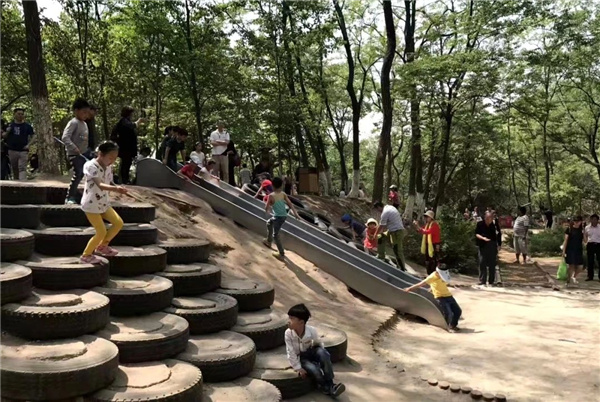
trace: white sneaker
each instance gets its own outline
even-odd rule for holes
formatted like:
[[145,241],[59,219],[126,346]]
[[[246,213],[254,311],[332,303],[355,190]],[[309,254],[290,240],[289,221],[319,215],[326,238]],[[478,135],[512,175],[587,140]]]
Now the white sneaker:
[[572,279],[572,283],[574,284],[578,284],[578,282],[576,278],[574,276]]

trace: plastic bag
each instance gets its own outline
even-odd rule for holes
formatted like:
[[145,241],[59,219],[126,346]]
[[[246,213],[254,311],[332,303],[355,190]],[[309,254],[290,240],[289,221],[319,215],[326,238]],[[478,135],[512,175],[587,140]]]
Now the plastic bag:
[[561,281],[566,281],[567,279],[567,265],[563,257],[557,271],[557,279]]

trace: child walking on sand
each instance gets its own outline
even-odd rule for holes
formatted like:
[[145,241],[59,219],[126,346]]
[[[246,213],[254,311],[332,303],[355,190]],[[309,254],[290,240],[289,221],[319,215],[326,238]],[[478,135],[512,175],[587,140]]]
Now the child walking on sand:
[[[118,156],[118,146],[114,143],[109,141],[102,144],[98,147],[98,156],[84,164],[83,171],[85,178],[85,187],[81,203],[81,207],[89,221],[96,231],[95,235],[90,239],[80,259],[82,263],[96,264],[102,262],[94,253],[107,257],[118,255],[116,250],[108,245],[123,227],[123,221],[110,205],[108,193],[110,191],[126,194],[128,190],[123,187],[114,185],[111,165],[115,162]],[[111,223],[111,227],[107,231],[103,219]]]
[[308,376],[315,380],[320,391],[326,395],[336,397],[345,391],[345,387],[343,383],[333,384],[334,374],[329,352],[325,348],[315,328],[306,324],[311,315],[310,312],[304,304],[299,304],[290,308],[288,312],[288,328],[285,333],[286,353],[291,366],[302,378]]
[[406,292],[409,292],[416,288],[429,284],[434,297],[442,308],[446,321],[449,326],[448,332],[457,332],[460,330],[457,326],[462,313],[462,310],[447,287],[447,284],[450,280],[450,275],[446,267],[443,265],[436,268],[436,271],[430,274],[427,278],[420,282],[405,289]]
[[262,242],[270,249],[274,238],[278,251],[273,253],[273,256],[279,259],[283,259],[285,251],[280,239],[280,231],[287,218],[288,213],[286,209],[286,204],[297,219],[300,219],[299,215],[288,197],[283,191],[283,181],[280,177],[275,177],[272,182],[274,191],[270,194],[267,197],[265,209],[267,216],[270,216],[270,210],[273,209],[273,217],[270,217],[267,221],[267,225],[268,233],[267,238]]

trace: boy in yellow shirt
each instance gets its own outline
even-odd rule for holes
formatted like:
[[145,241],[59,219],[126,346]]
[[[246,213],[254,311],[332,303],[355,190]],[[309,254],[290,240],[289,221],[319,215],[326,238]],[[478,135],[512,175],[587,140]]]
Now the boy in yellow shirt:
[[406,293],[412,291],[413,289],[421,287],[427,284],[430,285],[431,290],[436,300],[440,305],[444,313],[445,318],[449,326],[449,332],[457,332],[460,330],[457,326],[462,313],[462,310],[452,295],[447,286],[450,281],[450,275],[445,265],[436,268],[436,271],[430,274],[427,278],[420,282],[405,289]]

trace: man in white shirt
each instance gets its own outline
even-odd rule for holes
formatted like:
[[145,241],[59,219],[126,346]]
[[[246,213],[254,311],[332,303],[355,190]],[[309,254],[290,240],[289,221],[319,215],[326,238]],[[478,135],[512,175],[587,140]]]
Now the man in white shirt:
[[379,236],[378,243],[378,258],[384,260],[385,260],[386,250],[386,243],[390,243],[397,261],[398,267],[402,272],[406,270],[404,261],[403,246],[403,241],[405,233],[401,214],[398,209],[391,205],[386,205],[385,208],[381,202],[376,202],[374,205],[374,209],[378,211],[381,215],[378,231]]
[[529,217],[527,216],[527,212],[526,207],[522,206],[519,209],[519,216],[515,220],[513,225],[514,247],[515,252],[516,256],[516,263],[520,265],[520,259],[519,261],[520,254],[523,254],[523,263],[527,263],[527,257],[528,251],[527,246],[528,232],[530,224]]
[[291,366],[302,378],[310,377],[315,380],[320,391],[327,395],[336,397],[345,391],[345,387],[343,383],[335,384],[333,383],[334,376],[332,364],[329,353],[324,347],[323,343],[320,339],[315,328],[306,324],[311,315],[310,312],[304,304],[299,304],[290,308],[288,312],[289,321],[288,324],[289,328],[285,332],[286,353]]
[[220,121],[217,124],[217,130],[213,131],[210,136],[211,145],[213,146],[212,153],[212,158],[216,163],[214,171],[217,175],[221,175],[221,179],[226,182],[228,182],[229,172],[229,159],[226,150],[230,140],[229,133],[225,130],[225,126],[224,122]]
[[600,233],[599,216],[596,214],[592,214],[590,218],[591,224],[585,228],[584,237],[584,241],[586,245],[588,260],[587,268],[588,272],[588,277],[585,281],[592,281],[594,278],[595,259],[598,263],[599,267],[599,281],[600,279]]

